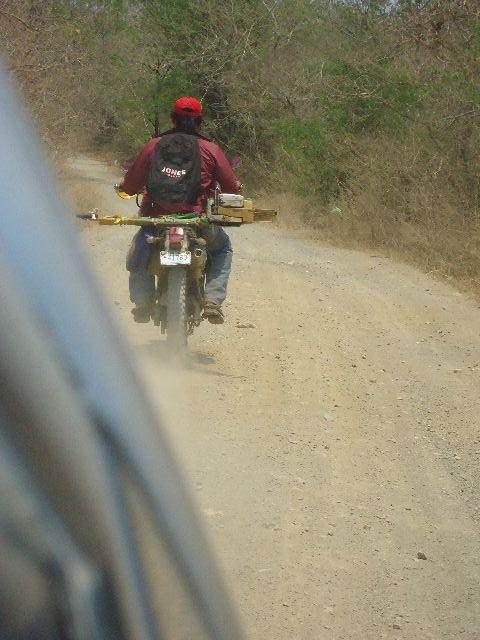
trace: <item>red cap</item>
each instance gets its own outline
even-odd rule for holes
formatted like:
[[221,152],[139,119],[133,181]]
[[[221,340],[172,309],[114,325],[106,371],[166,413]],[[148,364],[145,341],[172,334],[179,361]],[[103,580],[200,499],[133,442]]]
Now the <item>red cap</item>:
[[175,114],[186,116],[199,117],[203,115],[203,111],[202,106],[198,100],[192,97],[181,97],[174,103],[173,110]]

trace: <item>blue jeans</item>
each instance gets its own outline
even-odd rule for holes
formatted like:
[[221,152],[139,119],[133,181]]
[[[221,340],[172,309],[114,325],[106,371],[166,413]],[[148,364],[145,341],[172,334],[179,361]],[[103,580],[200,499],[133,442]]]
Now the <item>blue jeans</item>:
[[[231,269],[233,251],[230,240],[223,228],[212,224],[208,229],[202,229],[198,234],[206,240],[206,247],[210,260],[206,276],[205,299],[211,302],[221,305],[226,298],[228,281]],[[134,270],[130,271],[129,284],[131,302],[138,307],[151,306],[155,300],[155,277],[148,274],[146,267],[140,265]]]

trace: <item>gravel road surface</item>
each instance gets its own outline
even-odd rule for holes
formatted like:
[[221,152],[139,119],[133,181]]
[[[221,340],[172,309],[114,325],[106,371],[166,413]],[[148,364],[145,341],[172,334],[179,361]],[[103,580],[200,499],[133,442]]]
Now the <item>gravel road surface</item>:
[[[191,367],[180,374],[168,359],[163,338],[154,325],[135,325],[130,317],[125,256],[132,234],[131,228],[103,228],[87,223],[79,234],[118,323],[167,426],[245,624],[248,638],[270,640],[480,639],[480,532],[479,471],[480,449],[480,313],[479,306],[451,288],[414,269],[385,258],[323,246],[266,223],[230,230],[235,252],[225,325],[219,327],[203,323],[191,340]],[[110,187],[122,174],[93,160],[81,158],[74,161],[80,184],[99,195],[99,205],[106,213],[132,214],[135,205],[118,200]]]

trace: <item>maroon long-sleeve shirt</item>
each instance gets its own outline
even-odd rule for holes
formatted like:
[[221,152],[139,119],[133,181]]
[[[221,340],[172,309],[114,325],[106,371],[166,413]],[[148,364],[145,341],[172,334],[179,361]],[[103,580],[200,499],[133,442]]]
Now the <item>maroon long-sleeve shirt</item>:
[[[200,193],[195,205],[183,205],[151,202],[148,193],[144,194],[140,209],[142,215],[155,217],[167,214],[173,211],[202,211],[202,202],[213,194],[217,181],[224,193],[238,193],[239,184],[223,151],[214,142],[202,137],[198,137],[199,143],[201,163],[201,184]],[[140,193],[144,191],[155,149],[160,137],[156,137],[147,142],[137,156],[120,186],[121,190],[130,195]]]

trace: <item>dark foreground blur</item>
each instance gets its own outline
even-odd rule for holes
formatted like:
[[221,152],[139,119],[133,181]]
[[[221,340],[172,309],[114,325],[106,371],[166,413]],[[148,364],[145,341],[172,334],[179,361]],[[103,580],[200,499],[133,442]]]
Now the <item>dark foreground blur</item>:
[[194,638],[235,639],[240,637],[235,618],[192,508],[190,499],[167,443],[80,252],[74,234],[31,131],[4,72],[0,68],[0,186],[2,193],[2,224],[0,234],[0,466],[0,639],[89,639],[115,638],[185,640]]

